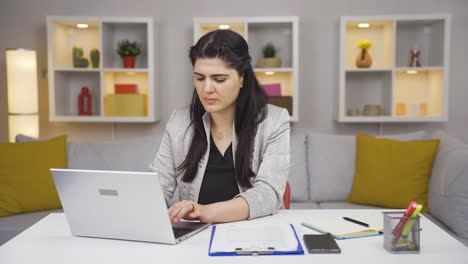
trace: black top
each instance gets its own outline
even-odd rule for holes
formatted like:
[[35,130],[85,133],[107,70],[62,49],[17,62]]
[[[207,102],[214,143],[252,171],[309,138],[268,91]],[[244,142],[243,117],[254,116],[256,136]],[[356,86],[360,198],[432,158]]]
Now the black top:
[[209,204],[229,200],[235,197],[239,192],[235,171],[232,150],[232,143],[230,144],[225,153],[224,157],[217,148],[212,137],[210,135],[210,151],[207,166],[201,186],[198,202],[200,204]]

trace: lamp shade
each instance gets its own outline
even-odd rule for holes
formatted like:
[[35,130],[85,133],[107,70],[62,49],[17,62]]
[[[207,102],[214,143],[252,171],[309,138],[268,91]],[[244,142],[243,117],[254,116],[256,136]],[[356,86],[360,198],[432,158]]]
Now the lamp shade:
[[15,142],[15,136],[18,134],[22,134],[37,138],[39,137],[39,125],[38,127],[39,119],[38,121],[39,115],[8,115],[9,129],[9,142]]
[[8,104],[9,126],[9,135],[10,141],[13,141],[16,134],[21,133],[31,136],[38,137],[39,126],[38,119],[38,93],[37,70],[36,52],[34,50],[14,49],[8,49],[6,52],[6,59]]

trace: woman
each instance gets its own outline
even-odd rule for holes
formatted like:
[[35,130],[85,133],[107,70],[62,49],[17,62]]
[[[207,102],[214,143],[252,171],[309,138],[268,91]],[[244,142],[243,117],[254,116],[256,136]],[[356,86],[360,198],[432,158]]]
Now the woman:
[[230,30],[217,30],[204,35],[190,50],[190,57],[193,68],[193,80],[195,88],[190,107],[173,113],[169,121],[158,153],[151,167],[159,173],[161,185],[167,202],[172,198],[177,187],[179,191],[179,201],[171,205],[169,209],[170,220],[176,224],[181,219],[198,219],[203,222],[228,222],[255,218],[275,213],[282,205],[282,198],[288,175],[290,163],[289,142],[289,115],[287,110],[266,104],[266,97],[255,77],[250,61],[247,44],[242,36]]

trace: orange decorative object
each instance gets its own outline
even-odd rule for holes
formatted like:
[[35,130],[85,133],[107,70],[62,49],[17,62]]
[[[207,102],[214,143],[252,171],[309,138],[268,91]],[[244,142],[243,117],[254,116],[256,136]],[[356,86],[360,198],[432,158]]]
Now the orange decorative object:
[[356,59],[356,66],[359,68],[369,68],[372,64],[372,59],[367,49],[366,48],[362,48]]
[[406,104],[401,102],[397,102],[396,104],[396,108],[395,113],[397,116],[405,116],[406,114]]
[[87,86],[82,87],[82,88],[78,98],[78,105],[79,115],[92,115],[91,108],[92,110],[91,95]]
[[419,107],[419,111],[421,116],[427,116],[428,112],[427,114],[427,103],[420,103]]
[[137,94],[137,85],[135,84],[115,84],[114,86],[115,94]]

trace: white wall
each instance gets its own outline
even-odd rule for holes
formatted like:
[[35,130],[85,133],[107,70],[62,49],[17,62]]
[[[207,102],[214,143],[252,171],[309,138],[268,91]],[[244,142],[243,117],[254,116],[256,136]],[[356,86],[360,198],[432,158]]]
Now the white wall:
[[[468,143],[468,110],[465,104],[468,99],[467,75],[468,71],[468,61],[465,50],[468,45],[468,0],[448,0],[444,1],[430,0],[352,0],[318,0],[314,1],[282,0],[239,0],[235,1],[209,0],[190,1],[172,0],[144,0],[140,1],[106,0],[40,0],[0,0],[0,141],[7,142],[7,110],[4,49],[21,47],[34,49],[38,51],[40,108],[40,129],[41,137],[47,137],[66,133],[72,141],[88,141],[122,139],[160,133],[173,109],[188,104],[192,94],[191,67],[188,58],[188,50],[193,40],[193,16],[300,16],[300,121],[294,124],[295,129],[342,134],[348,134],[360,131],[370,133],[393,133],[423,129],[443,129]],[[338,23],[340,15],[419,14],[424,13],[448,13],[453,15],[452,24],[449,122],[440,124],[339,124],[334,121],[334,99],[337,95],[338,75]],[[46,71],[46,30],[45,19],[46,15],[121,16],[153,16],[159,29],[158,39],[156,49],[159,54],[156,63],[156,77],[160,87],[162,121],[154,124],[117,124],[49,123],[48,118],[48,104],[47,77],[41,74]]]

